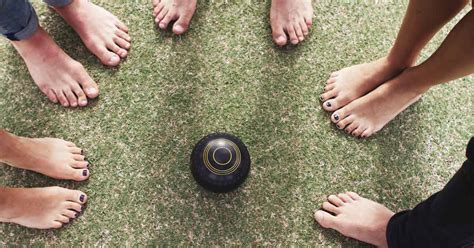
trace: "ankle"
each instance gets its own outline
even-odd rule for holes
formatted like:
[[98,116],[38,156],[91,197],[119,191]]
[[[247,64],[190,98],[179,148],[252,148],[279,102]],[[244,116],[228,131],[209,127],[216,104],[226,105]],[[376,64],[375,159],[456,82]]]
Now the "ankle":
[[20,154],[23,152],[21,147],[23,142],[24,138],[7,132],[3,130],[0,133],[0,162],[9,164],[10,161],[18,157],[21,157],[25,154]]
[[389,67],[394,68],[394,69],[399,71],[400,72],[412,66],[413,66],[414,63],[412,61],[405,59],[400,58],[389,53],[386,57],[383,58]]

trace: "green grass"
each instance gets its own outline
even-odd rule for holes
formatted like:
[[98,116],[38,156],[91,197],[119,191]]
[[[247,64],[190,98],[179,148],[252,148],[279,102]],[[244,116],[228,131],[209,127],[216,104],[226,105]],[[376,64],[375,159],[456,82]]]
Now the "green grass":
[[[352,64],[369,61],[384,55],[391,46],[401,22],[407,2],[384,2],[374,3],[346,1],[314,3],[315,10],[314,27],[309,38],[297,47],[277,48],[272,44],[268,20],[269,2],[251,4],[246,1],[200,1],[189,33],[181,37],[155,30],[148,1],[139,4],[124,0],[106,1],[102,5],[120,17],[130,27],[134,42],[129,58],[117,69],[106,68],[84,47],[78,37],[61,19],[37,0],[34,4],[44,27],[68,54],[83,64],[100,86],[101,96],[85,109],[66,109],[48,102],[33,83],[22,60],[4,38],[0,42],[0,126],[18,135],[33,137],[51,136],[71,140],[85,149],[91,165],[92,176],[88,182],[78,183],[52,180],[41,175],[4,166],[0,167],[0,185],[11,187],[39,187],[56,185],[86,191],[90,199],[85,214],[71,225],[56,231],[31,230],[11,224],[0,224],[0,245],[49,246],[140,246],[144,245],[219,246],[283,246],[344,247],[365,245],[315,225],[312,215],[328,194],[351,190],[383,203],[394,210],[410,208],[443,186],[464,160],[465,145],[474,130],[472,76],[433,88],[418,102],[405,111],[374,137],[366,140],[354,139],[335,129],[325,112],[321,109],[318,97],[329,74],[333,71]],[[243,187],[232,193],[219,195],[204,191],[196,185],[189,171],[189,158],[192,147],[202,136],[215,131],[226,131],[240,136],[247,145],[253,160],[251,174]],[[443,29],[423,52],[421,59],[425,59],[433,52],[460,17],[460,15]]]

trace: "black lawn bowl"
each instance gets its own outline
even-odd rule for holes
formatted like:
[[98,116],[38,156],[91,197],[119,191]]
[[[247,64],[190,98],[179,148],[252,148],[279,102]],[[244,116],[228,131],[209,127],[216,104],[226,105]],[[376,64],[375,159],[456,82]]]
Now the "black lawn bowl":
[[216,133],[208,135],[200,140],[195,146],[191,155],[191,172],[196,181],[204,188],[213,192],[222,193],[232,191],[241,185],[245,180],[249,173],[250,169],[251,161],[249,153],[246,147],[240,139],[232,135],[223,133]]

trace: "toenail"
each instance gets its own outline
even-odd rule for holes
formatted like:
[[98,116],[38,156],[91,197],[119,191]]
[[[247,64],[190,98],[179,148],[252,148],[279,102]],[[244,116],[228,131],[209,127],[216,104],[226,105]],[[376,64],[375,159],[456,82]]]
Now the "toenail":
[[323,218],[323,215],[321,211],[317,211],[315,214],[315,217],[320,220],[324,219]]
[[327,102],[326,105],[327,107],[331,107],[332,106],[330,102]]
[[320,99],[322,102],[324,99],[324,98],[321,94]]
[[[86,92],[89,94],[97,94],[98,92],[96,88],[90,87],[86,89]],[[87,103],[87,101],[85,100],[83,101]]]
[[339,115],[338,114],[334,114],[334,118],[336,121],[339,120]]
[[338,124],[336,124],[337,128],[340,128],[340,125]]
[[118,56],[113,56],[111,57],[110,57],[108,62],[111,64],[113,64],[119,62],[119,60],[120,60]]
[[175,31],[179,33],[183,32],[184,30],[184,29],[181,25],[177,25],[175,28]]
[[77,213],[75,213],[75,217],[78,217],[79,214]]
[[88,173],[87,170],[83,170],[82,174],[83,176],[87,176]]
[[86,195],[80,195],[79,200],[81,201],[79,202],[84,202],[85,196]]

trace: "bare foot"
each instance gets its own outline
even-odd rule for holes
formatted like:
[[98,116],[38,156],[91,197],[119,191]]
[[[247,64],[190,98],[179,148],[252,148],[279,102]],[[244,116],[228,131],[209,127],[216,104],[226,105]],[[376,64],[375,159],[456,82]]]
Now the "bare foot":
[[351,192],[345,194],[333,195],[328,196],[328,201],[323,203],[322,207],[325,211],[319,210],[315,212],[315,219],[319,224],[325,228],[330,228],[339,232],[343,235],[349,237],[380,247],[387,247],[386,232],[387,224],[394,213],[381,204],[372,201],[361,197],[355,193]]
[[99,58],[102,63],[109,66],[115,66],[119,64],[120,60],[128,55],[128,50],[131,45],[131,38],[128,33],[128,27],[124,24],[115,16],[106,10],[86,0],[73,0],[70,4],[63,7],[54,8],[79,35],[88,49]]
[[53,178],[58,179],[81,181],[86,180],[90,175],[88,168],[88,163],[82,153],[82,149],[78,148],[75,144],[60,139],[46,138],[42,138],[34,139],[15,136],[0,129],[0,162],[5,163],[18,168],[34,171]]
[[421,88],[420,85],[426,85],[421,82],[422,79],[413,75],[411,67],[393,79],[381,85],[377,88],[366,95],[350,103],[332,114],[331,119],[339,129],[345,129],[346,132],[355,136],[368,137],[378,131],[401,112],[420,98],[422,94],[428,90],[427,88]]
[[392,78],[402,72],[408,66],[399,65],[389,61],[386,57],[368,63],[366,63],[344,68],[331,74],[324,89],[326,91],[319,97],[323,102],[324,100],[323,107],[326,111],[334,111],[346,105],[356,99],[364,95],[377,87],[381,84]]
[[82,206],[87,200],[86,194],[80,191],[67,189],[58,187],[49,187],[45,188],[0,188],[0,222],[15,223],[26,227],[33,228],[42,229],[59,228],[76,218],[82,210]]
[[173,26],[173,32],[178,35],[180,35],[187,31],[190,22],[196,9],[197,0],[153,0],[153,7],[154,5],[153,15],[155,18],[155,23],[162,29],[166,29],[171,21],[176,21]]
[[287,34],[289,35],[290,42],[295,45],[303,41],[308,34],[309,30],[312,25],[312,18],[313,12],[311,0],[302,0],[298,1],[290,0],[272,0],[272,3],[270,13],[270,21],[272,29],[272,35],[275,43],[280,46],[286,45],[288,41]]
[[29,38],[21,41],[13,41],[12,44],[23,58],[34,81],[42,92],[54,103],[60,102],[60,104],[66,107],[86,106],[88,102],[86,98],[94,98],[98,96],[99,92],[97,84],[93,81],[80,63],[71,58],[59,48],[56,44],[40,26],[37,31]]

